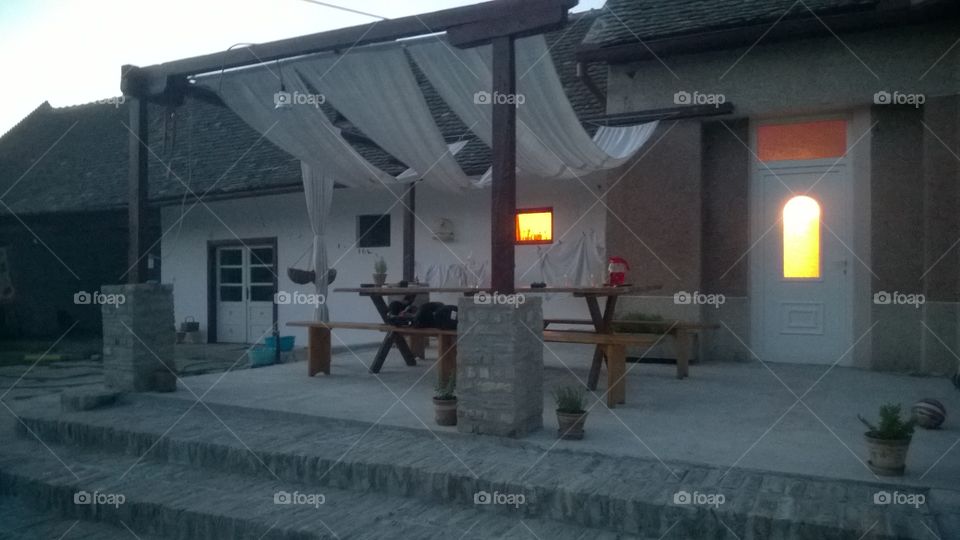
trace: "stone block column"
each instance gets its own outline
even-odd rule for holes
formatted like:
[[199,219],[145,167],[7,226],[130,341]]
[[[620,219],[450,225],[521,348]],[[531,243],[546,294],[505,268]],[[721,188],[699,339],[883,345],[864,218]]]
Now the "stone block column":
[[497,303],[496,295],[490,303],[476,303],[473,298],[460,298],[458,312],[458,349],[457,370],[458,430],[462,432],[511,437],[521,437],[543,427],[543,316],[541,299],[537,297],[525,297],[522,303]]
[[177,382],[171,370],[176,371],[174,360],[175,326],[172,285],[149,284],[103,286],[101,292],[108,301],[102,304],[103,332],[103,361],[106,385],[111,389],[127,392],[158,391],[175,391]]

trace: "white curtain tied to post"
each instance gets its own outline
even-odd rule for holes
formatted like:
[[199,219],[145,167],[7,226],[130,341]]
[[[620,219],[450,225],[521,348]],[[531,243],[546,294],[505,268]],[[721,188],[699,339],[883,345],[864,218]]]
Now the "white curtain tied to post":
[[315,271],[314,281],[315,293],[324,300],[315,306],[315,321],[329,321],[329,312],[326,302],[328,295],[328,264],[325,235],[328,214],[330,210],[333,193],[334,181],[326,172],[305,162],[301,162],[301,169],[309,219],[313,235],[312,265]]
[[[523,100],[517,107],[517,162],[519,170],[528,175],[543,178],[569,179],[622,165],[648,141],[657,126],[657,122],[624,127],[601,127],[592,139],[582,125],[570,103],[557,73],[544,37],[539,35],[516,40],[517,96],[493,96],[488,91],[492,86],[492,57],[491,46],[463,49],[454,48],[437,39],[411,45],[407,48],[417,64],[450,107],[487,145],[492,145],[492,101],[502,99]],[[489,172],[483,177],[483,182],[489,182]]]

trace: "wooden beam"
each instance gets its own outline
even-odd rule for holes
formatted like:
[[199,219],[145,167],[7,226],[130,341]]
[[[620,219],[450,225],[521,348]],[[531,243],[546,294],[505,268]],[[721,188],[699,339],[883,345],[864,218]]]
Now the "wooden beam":
[[[261,64],[292,57],[329,51],[339,51],[365,45],[451,30],[463,26],[468,27],[472,40],[488,40],[498,34],[505,14],[525,13],[524,24],[517,28],[527,34],[546,31],[565,21],[567,9],[576,5],[576,0],[495,0],[477,4],[339,29],[239,48],[135,69],[129,72],[142,80],[136,85],[121,85],[142,87],[151,97],[169,93],[168,86],[180,84],[187,76]],[[544,17],[540,22],[535,19],[534,15]]]
[[129,236],[128,247],[128,284],[144,283],[147,279],[149,258],[147,250],[149,246],[147,233],[148,219],[148,147],[149,142],[148,113],[148,105],[146,101],[135,97],[127,99],[129,110],[129,138],[128,201],[128,232]]
[[[516,107],[511,100],[495,100],[492,105],[492,128],[493,136],[492,153],[491,226],[491,289],[504,294],[512,294],[515,289],[514,277],[515,271],[516,162]],[[514,38],[508,36],[495,38],[493,42],[493,95],[512,96],[516,94],[516,63]]]
[[542,33],[560,28],[566,23],[568,10],[576,6],[577,2],[546,3],[542,2],[525,2],[511,9],[504,9],[498,18],[450,28],[447,33],[448,41],[451,45],[462,48],[474,47],[488,43],[498,37],[508,37],[518,38]]
[[718,105],[693,105],[619,113],[586,117],[582,119],[582,123],[598,124],[613,127],[631,125],[650,122],[657,120],[674,120],[720,116],[732,114],[736,107],[731,103],[725,103]]
[[407,192],[404,203],[405,205],[403,216],[403,241],[402,264],[402,280],[411,281],[415,278],[415,230],[416,218],[415,214],[416,208],[416,188],[413,184]]

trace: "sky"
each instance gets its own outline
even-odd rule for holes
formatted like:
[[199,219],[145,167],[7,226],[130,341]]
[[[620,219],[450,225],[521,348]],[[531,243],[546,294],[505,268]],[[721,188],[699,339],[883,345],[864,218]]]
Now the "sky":
[[[0,0],[0,64],[6,67],[0,102],[0,135],[7,131],[44,101],[56,107],[86,103],[119,95],[120,69],[125,64],[145,66],[182,58],[220,51],[239,43],[258,43],[372,22],[377,18],[348,12],[303,0]],[[323,2],[387,18],[430,12],[479,2],[474,0],[325,0]],[[577,11],[602,7],[604,0],[580,0]]]

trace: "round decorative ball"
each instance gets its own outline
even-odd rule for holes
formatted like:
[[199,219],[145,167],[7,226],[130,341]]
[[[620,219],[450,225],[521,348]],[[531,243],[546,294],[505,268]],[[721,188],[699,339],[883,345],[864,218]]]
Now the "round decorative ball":
[[913,417],[918,426],[928,429],[937,429],[943,424],[946,418],[946,411],[944,405],[938,400],[929,398],[925,398],[918,401],[913,405],[912,410]]

